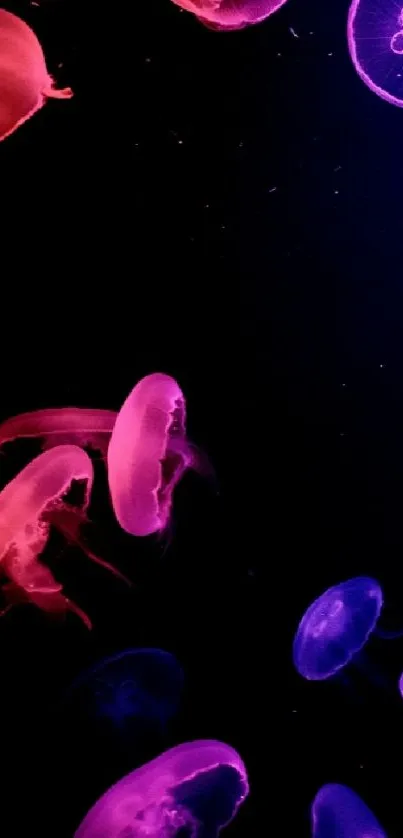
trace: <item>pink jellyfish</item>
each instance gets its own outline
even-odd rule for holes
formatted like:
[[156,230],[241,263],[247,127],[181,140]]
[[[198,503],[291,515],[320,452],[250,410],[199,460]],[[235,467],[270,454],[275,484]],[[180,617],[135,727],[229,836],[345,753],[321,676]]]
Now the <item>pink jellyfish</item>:
[[262,22],[283,5],[287,0],[172,0],[175,4],[186,10],[191,12],[207,27],[215,30],[228,31],[240,29]]
[[25,413],[9,418],[0,424],[0,449],[6,444],[15,440],[25,438],[37,438],[43,441],[43,448],[47,449],[57,445],[74,443],[83,447],[88,446],[99,450],[106,456],[107,447],[117,416],[116,411],[70,407],[63,408],[48,408]]
[[[55,526],[70,540],[80,543],[78,536],[80,524],[85,520],[84,514],[88,506],[93,480],[93,469],[91,461],[85,451],[74,445],[63,445],[43,453],[28,464],[0,493],[0,566],[10,583],[2,588],[10,602],[30,601],[49,613],[64,613],[69,609],[75,611],[90,629],[91,624],[87,616],[64,596],[61,584],[55,580],[50,570],[37,559],[47,543],[51,524]],[[82,510],[76,509],[62,501],[69,490],[74,480],[84,482],[85,490]],[[88,557],[120,576],[119,572],[86,550]]]
[[119,523],[127,533],[138,536],[144,536],[165,530],[169,520],[173,490],[186,469],[198,465],[194,447],[187,441],[185,428],[186,412],[184,396],[175,380],[169,376],[161,373],[154,373],[140,380],[126,399],[118,415],[111,437],[107,456],[109,484],[113,507]]
[[58,90],[54,87],[54,82],[47,70],[44,55],[38,39],[28,25],[19,18],[6,10],[0,8],[0,141],[9,136],[43,106],[48,98],[57,98],[62,99],[71,98],[73,94],[70,88]]
[[239,807],[248,795],[248,780],[245,766],[236,751],[226,744],[217,741],[201,740],[183,744],[173,748],[126,776],[108,790],[89,811],[75,834],[75,838],[117,838],[124,835],[140,838],[169,838],[181,834],[214,836],[233,819]]
[[358,75],[371,90],[381,98],[392,104],[403,107],[403,4],[394,0],[385,0],[381,3],[376,0],[353,0],[349,11],[347,32],[350,55]]

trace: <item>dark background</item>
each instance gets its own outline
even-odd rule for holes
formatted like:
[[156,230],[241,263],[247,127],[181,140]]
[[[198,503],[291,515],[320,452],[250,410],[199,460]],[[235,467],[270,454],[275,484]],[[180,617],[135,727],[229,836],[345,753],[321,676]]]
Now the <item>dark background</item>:
[[[76,91],[72,102],[51,103],[1,146],[1,417],[45,406],[73,405],[118,408],[136,381],[149,371],[164,370],[178,379],[188,399],[188,434],[208,454],[216,470],[219,491],[189,475],[177,491],[171,544],[138,542],[122,535],[109,510],[105,476],[99,463],[92,511],[92,544],[133,577],[132,594],[89,564],[82,552],[56,547],[58,573],[68,594],[90,613],[95,629],[88,635],[73,617],[58,627],[31,608],[17,609],[0,624],[1,672],[2,834],[70,837],[92,801],[128,769],[127,760],[72,734],[58,708],[63,691],[80,670],[99,657],[129,645],[159,646],[175,653],[185,669],[187,687],[182,713],[159,750],[190,738],[219,738],[238,748],[250,773],[251,795],[226,834],[260,837],[279,823],[282,833],[309,837],[309,803],[323,782],[344,782],[363,796],[392,838],[402,835],[401,768],[403,709],[396,682],[403,667],[403,642],[371,639],[365,658],[338,679],[310,685],[293,672],[290,647],[298,620],[309,603],[328,586],[356,574],[373,574],[384,587],[391,628],[402,628],[403,383],[401,330],[402,112],[376,98],[358,78],[348,56],[345,32],[348,3],[293,0],[263,25],[230,35],[210,32],[167,0],[121,5],[45,0],[38,6],[6,4],[34,28],[44,47],[50,71]],[[8,449],[1,461],[3,484],[37,450],[23,443]]]

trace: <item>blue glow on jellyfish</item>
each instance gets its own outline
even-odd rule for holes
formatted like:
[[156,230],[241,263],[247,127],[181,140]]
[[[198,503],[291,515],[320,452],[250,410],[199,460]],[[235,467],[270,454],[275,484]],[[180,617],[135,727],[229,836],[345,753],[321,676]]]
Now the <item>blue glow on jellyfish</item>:
[[178,710],[184,681],[182,668],[174,656],[167,652],[157,649],[127,649],[113,656],[102,660],[75,681],[68,691],[67,702],[70,708],[80,719],[93,728],[99,726],[105,732],[115,736],[121,734],[125,741],[136,740],[139,734],[150,729],[162,732],[168,722]]
[[355,655],[362,649],[375,626],[379,617],[383,603],[382,591],[378,582],[370,577],[357,577],[339,584],[329,589],[313,602],[304,615],[298,627],[293,644],[293,660],[297,671],[308,680],[325,680],[348,664]]
[[403,0],[399,3],[394,0],[354,0],[349,11],[347,32],[350,55],[358,74],[368,87],[380,97],[392,104],[403,107]]
[[346,786],[337,784],[329,784],[323,786],[317,794],[312,804],[311,814],[312,820],[312,838],[387,838],[386,834],[369,808],[356,793]]

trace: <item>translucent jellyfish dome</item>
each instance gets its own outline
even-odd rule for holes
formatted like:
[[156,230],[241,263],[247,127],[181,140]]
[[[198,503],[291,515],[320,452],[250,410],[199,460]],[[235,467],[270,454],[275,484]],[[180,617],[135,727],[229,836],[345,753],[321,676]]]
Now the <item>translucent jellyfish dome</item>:
[[347,32],[350,55],[360,77],[371,90],[383,99],[393,104],[403,108],[403,5],[390,0],[383,2],[376,0],[354,0],[349,11]]
[[386,834],[379,824],[374,815],[365,803],[356,793],[346,786],[335,784],[328,784],[321,788],[314,799],[311,812],[312,822],[312,838],[387,838]]
[[224,826],[232,820],[249,791],[246,769],[239,755],[229,746],[218,741],[203,740],[186,743],[175,747],[123,778],[103,795],[88,813],[75,834],[75,838],[130,838],[172,838],[184,835],[214,838]]
[[39,42],[34,33],[24,21],[4,9],[0,9],[0,141],[9,136],[43,106],[48,98],[69,98],[73,95],[70,88],[59,90],[55,89],[53,80],[47,70],[44,56]]
[[192,12],[203,24],[209,28],[224,31],[228,31],[240,29],[262,22],[283,5],[287,0],[172,0],[175,4],[188,11]]
[[357,577],[341,583],[329,589],[313,602],[304,615],[298,627],[293,644],[293,660],[297,671],[308,680],[322,680],[331,676],[346,665],[362,649],[375,626],[379,617],[383,603],[382,591],[378,582],[370,577]]
[[67,693],[66,702],[70,712],[89,732],[99,736],[109,736],[114,738],[119,746],[123,743],[130,748],[142,737],[152,732],[162,732],[179,707],[184,679],[182,668],[176,658],[162,649],[144,649],[127,649],[100,661],[74,681]]

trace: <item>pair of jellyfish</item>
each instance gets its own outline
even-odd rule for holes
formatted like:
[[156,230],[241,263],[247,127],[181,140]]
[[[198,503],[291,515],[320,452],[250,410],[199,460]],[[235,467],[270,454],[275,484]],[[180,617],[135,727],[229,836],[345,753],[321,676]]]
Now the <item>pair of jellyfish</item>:
[[[69,539],[79,543],[79,534],[89,502],[93,479],[93,468],[90,458],[80,446],[89,445],[99,447],[107,459],[110,494],[116,517],[122,528],[131,535],[144,536],[164,531],[170,523],[173,490],[187,468],[199,468],[200,456],[186,437],[186,407],[184,397],[176,381],[168,375],[157,373],[145,377],[133,388],[118,414],[111,411],[71,408],[36,411],[9,419],[0,426],[0,445],[22,437],[37,437],[42,439],[47,450],[37,457],[0,492],[0,567],[11,583],[4,589],[10,599],[27,599],[50,612],[64,612],[70,608],[77,611],[89,627],[89,619],[63,595],[61,586],[46,567],[38,559],[47,542],[50,525],[56,526]],[[85,482],[85,495],[82,508],[76,509],[66,504],[63,499],[74,481]],[[86,550],[90,558],[120,575],[115,569]]]
[[75,838],[144,838],[172,838],[182,836],[189,838],[215,838],[223,827],[231,822],[249,792],[246,768],[239,755],[233,748],[221,742],[210,740],[200,740],[182,744],[165,752],[150,762],[125,776],[105,793],[88,812],[75,834]]
[[311,810],[312,830],[312,838],[387,838],[386,834],[374,815],[363,800],[352,790],[344,785],[336,784],[327,784],[320,789],[313,802]]
[[208,28],[221,31],[229,31],[241,29],[261,22],[266,19],[284,4],[287,0],[173,0],[174,3],[183,9],[192,13]]
[[15,130],[29,119],[44,105],[48,98],[67,99],[73,96],[71,88],[57,89],[53,79],[48,73],[44,56],[40,43],[34,33],[26,23],[18,17],[4,9],[0,9],[0,141],[10,136]]
[[349,51],[354,65],[360,77],[373,92],[383,99],[392,104],[403,107],[403,6],[393,0],[353,0],[348,16],[347,30]]

